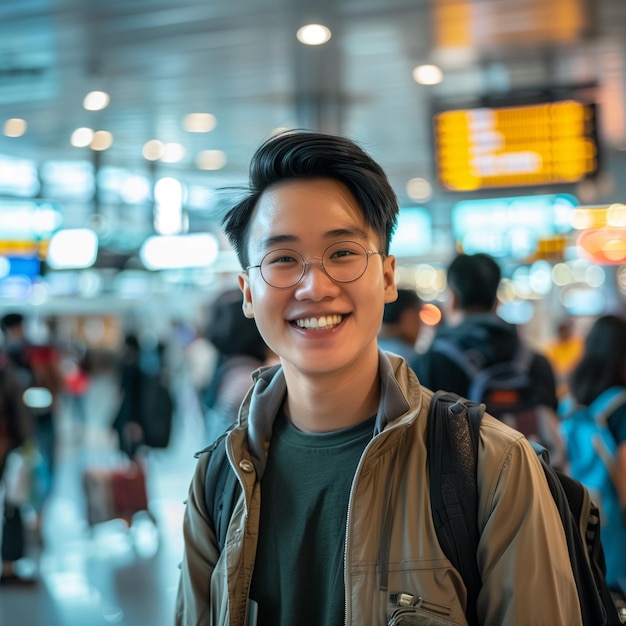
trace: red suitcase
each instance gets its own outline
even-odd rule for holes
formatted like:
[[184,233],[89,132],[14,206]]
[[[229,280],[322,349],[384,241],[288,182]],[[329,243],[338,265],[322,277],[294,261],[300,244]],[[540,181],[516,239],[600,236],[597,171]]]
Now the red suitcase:
[[113,470],[112,475],[112,486],[113,502],[115,517],[123,519],[130,524],[131,519],[135,513],[148,510],[148,501],[146,483],[145,471],[141,463],[137,462],[131,462],[126,466]]
[[87,512],[87,520],[90,526],[114,519],[124,519],[129,525],[134,513],[148,510],[148,502],[145,471],[141,463],[132,461],[116,468],[91,468],[84,471],[83,478],[83,485],[86,498]]

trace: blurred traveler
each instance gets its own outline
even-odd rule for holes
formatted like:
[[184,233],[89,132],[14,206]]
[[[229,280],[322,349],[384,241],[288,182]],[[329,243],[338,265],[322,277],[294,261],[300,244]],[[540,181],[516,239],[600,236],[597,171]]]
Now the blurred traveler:
[[[35,429],[32,415],[23,402],[22,395],[24,391],[6,354],[0,351],[0,506],[2,527],[0,531],[2,562],[2,571],[0,577],[0,584],[32,584],[37,580],[31,575],[20,572],[19,565],[26,555],[27,539],[23,506],[28,498],[27,490],[33,485],[24,484],[17,485],[24,480],[19,474],[23,472],[24,459],[16,452],[21,448],[32,444]],[[20,467],[11,467],[11,453],[15,453],[14,459]],[[26,480],[30,482],[33,476],[27,476]]]
[[79,433],[85,430],[87,419],[86,396],[88,392],[90,384],[90,377],[88,369],[88,364],[87,353],[84,347],[77,345],[73,345],[65,348],[61,358],[61,369],[64,381],[64,396],[65,400],[64,405],[71,410]]
[[27,336],[24,316],[19,313],[9,313],[0,318],[0,327],[3,332],[5,350],[15,370],[21,385],[25,390],[25,402],[36,419],[36,444],[47,469],[48,484],[40,501],[42,509],[52,487],[56,467],[58,416],[64,383],[59,352],[52,344],[32,342]]
[[561,427],[564,433],[571,462],[570,474],[587,486],[600,506],[602,517],[601,538],[606,558],[607,582],[614,591],[622,596],[622,604],[626,607],[623,595],[626,591],[626,319],[613,315],[604,315],[596,320],[585,338],[583,354],[571,373],[569,381],[569,396],[562,401],[560,409],[563,420]]
[[[566,463],[565,447],[558,429],[556,385],[554,374],[546,357],[530,349],[521,339],[515,326],[506,322],[496,314],[498,288],[502,273],[496,261],[485,253],[471,255],[461,254],[456,256],[447,268],[448,294],[446,323],[439,328],[428,351],[418,358],[415,370],[421,383],[431,389],[452,391],[472,400],[484,402],[489,412],[548,448],[551,461],[556,467],[564,468]],[[475,385],[485,377],[485,388],[477,392]],[[487,385],[494,392],[487,397]],[[493,371],[494,378],[487,380]]]
[[[183,519],[184,549],[176,615],[177,625],[376,625],[408,623],[466,624],[467,588],[439,545],[430,508],[425,439],[432,392],[422,387],[403,358],[378,349],[377,340],[385,303],[396,299],[395,258],[387,253],[398,215],[397,199],[382,168],[356,144],[343,137],[310,132],[289,132],[272,137],[252,156],[250,192],[225,215],[225,230],[242,266],[239,278],[245,316],[254,319],[268,346],[279,356],[280,364],[257,372],[253,388],[243,401],[235,428],[199,456]],[[521,434],[486,414],[480,426],[478,553],[472,552],[482,579],[477,606],[479,624],[581,624],[581,611],[562,524],[535,452]],[[207,502],[207,466],[215,453],[223,461],[215,471],[232,477],[236,488],[231,515],[216,520],[213,515],[223,491]],[[225,529],[221,552],[220,528]]]
[[204,398],[206,414],[206,432],[207,442],[213,441],[235,422],[241,402],[252,385],[251,373],[267,363],[270,357],[270,352],[254,321],[245,316],[243,310],[243,297],[240,289],[236,288],[221,292],[215,299],[209,312],[207,327],[207,337],[218,353],[217,360],[211,382],[205,389]]
[[378,344],[381,349],[397,354],[405,358],[411,368],[415,367],[417,358],[416,345],[421,326],[420,313],[422,305],[421,300],[414,289],[397,288],[398,296],[396,301],[385,303],[381,327],[378,334]]
[[143,441],[143,432],[142,425],[144,417],[142,412],[141,389],[141,381],[142,373],[140,360],[141,356],[141,347],[136,334],[130,333],[125,336],[119,367],[119,385],[120,403],[112,424],[114,430],[118,436],[120,449],[131,458],[135,457]]
[[567,393],[568,387],[567,380],[569,375],[573,368],[578,362],[582,355],[584,346],[584,339],[575,331],[574,321],[568,316],[559,320],[556,327],[556,335],[548,341],[545,346],[544,353],[552,365],[557,382],[557,389],[558,397],[561,398]]
[[136,459],[149,448],[168,448],[171,434],[174,410],[174,400],[170,388],[165,356],[167,350],[166,343],[154,342],[144,351],[138,338],[133,332],[125,336],[119,371],[119,389],[120,401],[112,426],[118,437],[120,450],[131,459]]

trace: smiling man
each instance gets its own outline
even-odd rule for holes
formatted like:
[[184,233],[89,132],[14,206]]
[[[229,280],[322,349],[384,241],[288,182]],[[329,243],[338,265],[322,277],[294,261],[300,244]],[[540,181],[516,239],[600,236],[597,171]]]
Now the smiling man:
[[[205,502],[208,452],[201,454],[190,489],[184,523],[185,548],[177,604],[177,625],[321,626],[407,624],[467,624],[465,584],[438,544],[429,501],[425,435],[432,392],[423,388],[403,358],[378,350],[377,339],[385,304],[396,299],[395,260],[388,252],[398,213],[397,199],[382,169],[362,149],[346,138],[307,132],[294,132],[273,137],[259,148],[251,163],[249,194],[226,214],[223,224],[243,269],[239,276],[244,313],[255,320],[266,343],[280,357],[280,365],[258,370],[233,430],[221,442],[226,451],[224,472],[235,472],[240,487],[222,549],[211,517],[214,502]],[[561,522],[536,456],[522,435],[486,415],[482,422],[479,461],[479,545],[477,558],[483,584],[478,599],[478,617],[481,624],[580,624],[580,610]]]

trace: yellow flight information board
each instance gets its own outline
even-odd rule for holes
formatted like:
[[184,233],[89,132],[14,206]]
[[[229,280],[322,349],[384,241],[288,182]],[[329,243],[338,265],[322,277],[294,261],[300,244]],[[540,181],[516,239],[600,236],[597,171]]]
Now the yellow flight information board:
[[574,183],[598,171],[598,155],[594,106],[570,100],[540,104],[494,108],[479,108],[444,111],[434,116],[435,157],[438,180],[446,188],[453,191],[468,191],[489,188]]

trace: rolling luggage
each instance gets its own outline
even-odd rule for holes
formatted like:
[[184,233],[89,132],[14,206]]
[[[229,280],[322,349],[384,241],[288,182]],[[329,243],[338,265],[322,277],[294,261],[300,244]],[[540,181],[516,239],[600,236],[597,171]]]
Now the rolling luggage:
[[133,515],[139,512],[148,510],[148,502],[145,471],[142,462],[132,461],[119,466],[111,468],[88,468],[83,475],[83,485],[86,501],[87,522],[90,526],[115,519],[122,519],[130,525]]

